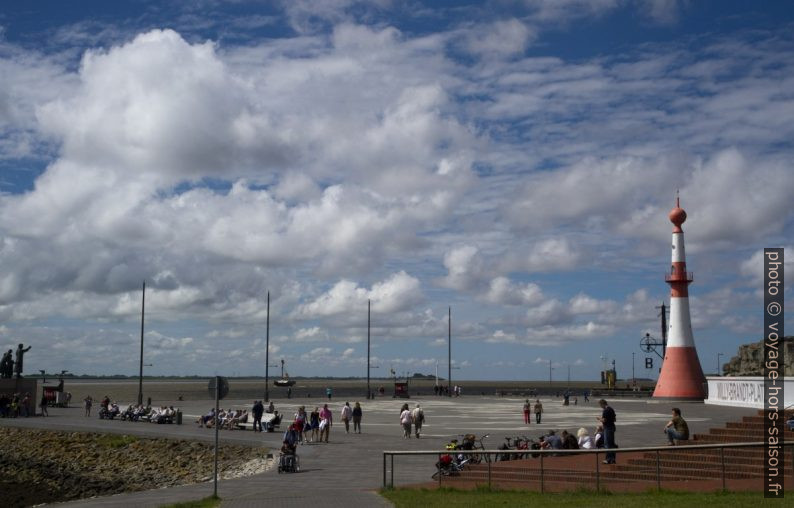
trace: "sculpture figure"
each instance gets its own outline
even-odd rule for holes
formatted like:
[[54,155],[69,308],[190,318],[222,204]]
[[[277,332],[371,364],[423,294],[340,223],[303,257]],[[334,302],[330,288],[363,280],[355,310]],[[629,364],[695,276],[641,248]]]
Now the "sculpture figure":
[[17,379],[22,378],[23,366],[23,358],[25,353],[30,350],[32,346],[28,346],[27,348],[23,348],[23,344],[19,344],[16,353],[16,363],[14,369]]

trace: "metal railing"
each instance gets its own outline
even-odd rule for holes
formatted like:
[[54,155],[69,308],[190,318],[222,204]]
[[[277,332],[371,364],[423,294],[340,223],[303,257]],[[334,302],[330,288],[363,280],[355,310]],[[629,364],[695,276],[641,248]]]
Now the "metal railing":
[[[656,479],[657,489],[661,490],[661,458],[662,452],[673,453],[683,451],[712,450],[719,450],[722,487],[725,491],[727,483],[725,449],[762,448],[767,444],[763,442],[747,442],[743,443],[721,443],[693,445],[622,448],[608,449],[604,448],[567,450],[554,449],[538,450],[475,450],[411,451],[383,451],[383,488],[394,488],[395,456],[436,456],[439,461],[442,455],[490,456],[488,460],[483,460],[482,464],[487,464],[487,486],[492,487],[493,465],[496,461],[490,459],[507,455],[527,456],[531,454],[534,458],[525,460],[539,460],[540,481],[540,493],[544,492],[545,461],[550,460],[547,456],[581,455],[590,454],[595,457],[595,473],[596,491],[601,492],[601,457],[605,457],[606,453],[622,454],[632,452],[655,452],[656,462]],[[785,456],[785,447],[794,447],[794,442],[779,443],[784,449],[783,456]],[[794,469],[794,448],[792,448],[791,463]],[[439,474],[437,478],[440,487],[443,475]]]

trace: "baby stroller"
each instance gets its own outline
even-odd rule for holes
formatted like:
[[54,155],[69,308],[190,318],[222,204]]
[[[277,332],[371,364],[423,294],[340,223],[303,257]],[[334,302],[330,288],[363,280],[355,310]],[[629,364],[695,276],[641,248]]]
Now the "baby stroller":
[[299,459],[297,454],[290,454],[281,452],[279,456],[278,465],[277,469],[278,473],[294,473],[300,471]]

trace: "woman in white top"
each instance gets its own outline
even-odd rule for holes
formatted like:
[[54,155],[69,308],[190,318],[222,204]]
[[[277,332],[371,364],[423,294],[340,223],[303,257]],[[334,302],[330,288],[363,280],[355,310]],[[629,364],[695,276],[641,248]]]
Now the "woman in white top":
[[408,404],[404,404],[401,409],[400,422],[403,428],[404,438],[411,438],[412,416],[411,412],[409,409]]
[[577,433],[579,447],[583,449],[591,449],[595,447],[592,439],[588,432],[586,428],[580,428]]

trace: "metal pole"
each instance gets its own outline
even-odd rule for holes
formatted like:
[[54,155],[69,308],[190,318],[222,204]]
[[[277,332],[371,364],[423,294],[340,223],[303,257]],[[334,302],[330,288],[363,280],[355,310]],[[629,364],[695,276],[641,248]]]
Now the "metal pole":
[[218,469],[218,444],[219,436],[218,432],[219,422],[218,416],[219,410],[219,390],[221,379],[218,375],[215,378],[215,403],[214,426],[215,434],[214,438],[215,442],[214,453],[214,489],[213,496],[217,498]]
[[371,322],[371,300],[368,299],[368,315],[367,338],[367,399],[371,399],[370,378],[370,368],[371,363],[370,356],[371,334],[370,332]]
[[544,493],[544,453],[540,453],[540,477],[541,493]]
[[492,461],[488,460],[488,487],[490,490],[491,486],[491,462]]
[[448,396],[452,397],[451,372],[452,368],[451,361],[451,305],[448,310]]
[[596,489],[597,493],[600,492],[600,468],[599,453],[597,450],[595,454],[596,464]]
[[144,336],[144,327],[145,305],[145,279],[142,286],[142,297],[141,320],[140,349],[139,381],[138,401],[138,405],[142,405],[143,399],[142,388],[143,366],[143,358]]
[[720,357],[724,355],[723,353],[718,353],[717,356],[717,365],[716,376],[722,376],[722,372],[720,368]]
[[390,487],[394,488],[394,454],[391,454],[391,472],[390,470],[391,480]]
[[387,461],[386,457],[387,455],[385,451],[383,454],[383,487],[385,490],[386,486],[386,465]]
[[635,352],[632,352],[632,389],[635,385],[636,387],[635,367]]
[[267,307],[266,330],[266,376],[265,397],[265,402],[270,402],[269,395],[269,325],[270,303],[270,295],[268,290],[267,297]]
[[664,302],[662,302],[661,309],[661,323],[663,347],[663,360],[666,355],[667,339],[667,318],[666,307]]
[[657,484],[657,488],[660,492],[661,488],[660,467],[660,451],[656,449],[656,460]]

